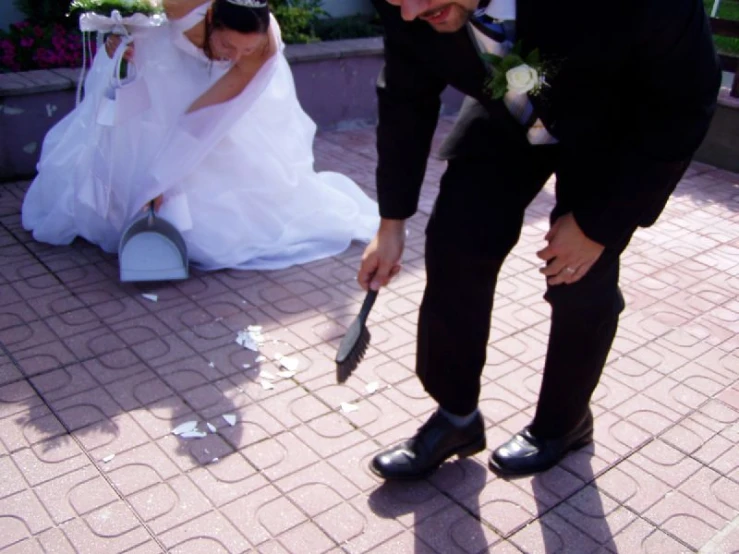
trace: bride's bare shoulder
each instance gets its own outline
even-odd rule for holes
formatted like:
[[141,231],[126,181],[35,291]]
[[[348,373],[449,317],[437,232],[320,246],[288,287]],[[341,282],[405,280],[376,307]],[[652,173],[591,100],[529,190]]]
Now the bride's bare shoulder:
[[162,4],[168,19],[173,20],[179,19],[185,16],[198,7],[204,4],[209,3],[208,0],[163,0]]

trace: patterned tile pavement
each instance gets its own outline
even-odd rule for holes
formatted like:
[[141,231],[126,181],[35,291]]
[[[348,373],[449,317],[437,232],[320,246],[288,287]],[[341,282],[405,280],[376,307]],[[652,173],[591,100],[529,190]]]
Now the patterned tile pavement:
[[[403,275],[381,294],[371,317],[372,342],[366,361],[344,387],[335,383],[332,359],[339,340],[362,299],[353,277],[363,248],[356,244],[341,256],[281,271],[196,273],[187,282],[139,286],[118,283],[116,259],[81,241],[64,248],[35,243],[19,224],[19,208],[27,182],[0,185],[0,550],[4,553],[339,553],[620,553],[738,552],[739,544],[739,176],[694,163],[656,227],[639,231],[624,257],[622,284],[629,303],[607,369],[595,396],[596,441],[544,475],[507,481],[486,470],[486,454],[444,465],[433,477],[414,484],[383,484],[366,469],[375,451],[413,433],[432,408],[413,374],[415,321],[423,284],[423,232],[443,166],[432,161],[419,214],[412,219]],[[541,246],[553,194],[551,182],[530,208],[520,243],[505,264],[498,290],[482,398],[489,444],[495,445],[529,421],[536,398],[548,329],[548,311],[534,253]],[[373,195],[374,131],[363,129],[320,134],[316,142],[317,166],[347,172]],[[259,324],[268,340],[258,354],[235,344],[238,331]],[[172,435],[175,426],[194,419],[207,434],[200,439]],[[278,376],[280,354],[299,362],[295,376]],[[359,409],[345,414],[340,404],[352,403]],[[443,120],[439,135],[449,131],[450,120]]]

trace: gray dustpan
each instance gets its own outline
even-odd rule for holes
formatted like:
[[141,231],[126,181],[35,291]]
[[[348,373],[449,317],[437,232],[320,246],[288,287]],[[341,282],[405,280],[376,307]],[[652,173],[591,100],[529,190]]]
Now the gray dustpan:
[[119,245],[119,258],[120,278],[121,282],[180,280],[189,277],[187,247],[179,231],[169,222],[156,216],[152,204],[150,204],[148,215],[131,223],[122,235]]

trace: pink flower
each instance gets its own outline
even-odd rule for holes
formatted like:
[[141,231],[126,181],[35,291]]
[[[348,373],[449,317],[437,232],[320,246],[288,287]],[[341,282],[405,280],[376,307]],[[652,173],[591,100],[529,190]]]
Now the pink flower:
[[34,43],[34,39],[31,37],[23,37],[20,41],[20,45],[25,48],[30,48]]

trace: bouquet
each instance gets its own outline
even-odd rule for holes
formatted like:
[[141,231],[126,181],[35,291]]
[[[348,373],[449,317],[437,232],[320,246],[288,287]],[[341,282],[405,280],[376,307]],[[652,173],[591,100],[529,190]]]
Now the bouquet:
[[[160,0],[73,0],[70,5],[69,14],[80,14],[79,21],[79,27],[83,34],[83,74],[80,79],[80,86],[83,80],[88,51],[91,52],[90,33],[96,32],[98,37],[97,44],[99,50],[102,45],[104,36],[109,33],[121,35],[123,39],[116,55],[116,62],[119,68],[118,73],[119,80],[129,77],[128,64],[123,58],[126,47],[131,41],[131,31],[137,28],[142,29],[158,27],[166,21]],[[77,99],[79,104],[81,96],[81,87]]]

